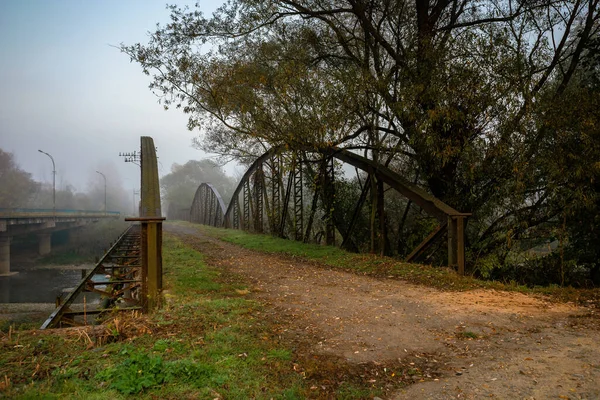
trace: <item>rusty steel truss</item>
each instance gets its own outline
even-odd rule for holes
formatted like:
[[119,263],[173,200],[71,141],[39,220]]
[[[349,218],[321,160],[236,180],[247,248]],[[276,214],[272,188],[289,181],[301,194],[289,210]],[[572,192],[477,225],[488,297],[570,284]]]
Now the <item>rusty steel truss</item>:
[[[126,218],[125,221],[139,222],[130,226],[115,242],[90,272],[85,275],[80,283],[63,301],[57,302],[57,308],[44,323],[40,329],[66,326],[85,325],[93,322],[93,316],[116,311],[151,311],[160,305],[162,293],[162,224],[161,207],[156,151],[152,137],[141,137],[141,145],[138,159],[141,169],[141,185],[140,218]],[[87,292],[99,295],[91,302],[87,301]],[[206,222],[216,224],[219,220],[213,219]]]
[[[464,274],[465,262],[465,220],[471,214],[461,213],[385,166],[347,150],[334,148],[317,152],[287,152],[279,148],[272,148],[255,160],[246,171],[233,194],[232,199],[227,208],[215,187],[207,183],[201,184],[196,192],[190,211],[190,221],[218,227],[235,228],[260,233],[268,231],[272,234],[301,241],[320,241],[323,237],[327,245],[335,245],[337,234],[341,239],[341,246],[350,249],[358,248],[351,240],[358,216],[372,183],[377,190],[383,191],[384,184],[408,199],[438,221],[438,225],[406,258],[407,263],[413,261],[446,233],[448,254],[448,265],[456,268],[459,274]],[[367,174],[367,181],[351,215],[343,215],[335,206],[335,173],[334,160],[351,165]],[[378,202],[378,215],[384,215],[383,202]],[[315,222],[318,214],[321,219],[320,228],[315,232]],[[309,209],[305,211],[305,204],[310,204]]]
[[224,201],[214,186],[209,183],[202,183],[197,189],[194,200],[190,209],[189,217],[192,222],[215,226],[221,226],[223,222],[223,216],[226,209]]
[[[64,300],[59,303],[57,308],[42,325],[41,329],[69,326],[86,325],[92,322],[95,317],[101,314],[116,311],[131,311],[143,309],[143,299],[140,239],[141,230],[139,226],[133,224],[124,232],[97,263],[93,269],[86,274],[78,285]],[[95,296],[95,301],[85,301],[87,293],[95,293],[101,296]]]

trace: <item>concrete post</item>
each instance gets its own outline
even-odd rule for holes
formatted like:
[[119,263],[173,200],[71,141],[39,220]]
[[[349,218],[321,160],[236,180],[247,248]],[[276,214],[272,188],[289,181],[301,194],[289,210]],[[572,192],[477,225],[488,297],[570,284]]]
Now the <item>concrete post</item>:
[[128,221],[141,221],[141,234],[142,288],[143,306],[146,311],[151,311],[160,306],[162,287],[162,222],[165,218],[161,217],[160,189],[155,148],[152,138],[148,137],[141,137],[141,207],[140,218],[124,219]]
[[11,237],[3,234],[0,237],[0,276],[5,276],[10,275],[10,245]]
[[39,249],[38,251],[39,255],[46,255],[50,253],[51,251],[51,233],[42,233],[37,235],[39,239]]
[[142,246],[141,250],[142,256],[142,275],[145,275],[146,291],[145,296],[146,306],[146,310],[152,310],[160,306],[162,293],[162,223],[162,219],[142,221]]

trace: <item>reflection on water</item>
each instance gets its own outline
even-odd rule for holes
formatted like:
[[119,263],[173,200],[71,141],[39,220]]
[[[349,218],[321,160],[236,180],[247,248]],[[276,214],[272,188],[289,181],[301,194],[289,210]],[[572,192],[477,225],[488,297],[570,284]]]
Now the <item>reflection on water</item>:
[[[12,266],[11,270],[19,272],[18,274],[4,277],[0,277],[0,303],[54,303],[57,297],[61,296],[66,297],[72,288],[76,287],[82,279],[81,270],[53,268],[38,268],[34,269],[28,268],[20,268],[17,266]],[[98,299],[99,295],[91,293],[85,293],[87,303]],[[78,296],[82,299],[78,301],[83,302],[83,296]]]

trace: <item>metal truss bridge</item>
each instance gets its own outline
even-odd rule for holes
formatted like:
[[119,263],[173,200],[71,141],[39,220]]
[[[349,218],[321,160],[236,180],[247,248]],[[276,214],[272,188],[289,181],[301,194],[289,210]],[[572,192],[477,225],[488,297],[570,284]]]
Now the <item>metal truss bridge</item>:
[[[272,148],[255,160],[244,174],[234,192],[230,204],[225,204],[222,197],[211,183],[203,183],[198,187],[189,211],[171,210],[166,214],[173,219],[183,219],[212,226],[239,229],[260,233],[267,233],[300,241],[313,241],[335,246],[336,240],[341,240],[341,247],[352,250],[357,249],[354,239],[358,217],[370,191],[382,194],[376,198],[376,215],[379,222],[371,233],[380,243],[385,243],[385,213],[383,197],[384,187],[394,190],[437,220],[438,224],[406,258],[407,262],[414,261],[435,243],[446,237],[447,245],[448,265],[455,268],[459,274],[464,274],[465,264],[465,223],[469,213],[461,213],[403,177],[386,166],[347,150],[335,148],[316,152],[292,152],[279,148]],[[342,195],[335,193],[336,162],[347,164],[365,173],[366,178],[359,197],[354,200],[353,212],[342,211],[338,204]]]

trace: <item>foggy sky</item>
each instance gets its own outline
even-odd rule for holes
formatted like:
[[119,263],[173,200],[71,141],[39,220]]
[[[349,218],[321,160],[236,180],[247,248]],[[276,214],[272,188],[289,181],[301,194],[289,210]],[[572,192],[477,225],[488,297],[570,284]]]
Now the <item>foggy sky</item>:
[[[182,164],[191,159],[197,160],[208,156],[191,147],[191,139],[199,133],[186,130],[187,117],[179,110],[164,111],[148,88],[151,78],[143,74],[139,65],[131,63],[128,57],[112,46],[147,42],[147,32],[154,30],[157,22],[163,23],[169,20],[169,13],[164,6],[168,0],[105,0],[101,1],[65,0],[0,0],[0,148],[13,154],[21,169],[31,173],[34,179],[43,182],[51,182],[52,162],[37,149],[51,154],[55,158],[57,174],[57,189],[69,183],[79,191],[85,191],[97,180],[103,179],[94,171],[111,171],[107,178],[121,181],[125,189],[139,188],[139,167],[123,161],[117,154],[140,149],[140,136],[152,136],[158,149],[160,176],[169,173],[173,162]],[[222,0],[200,1],[202,11],[208,16],[221,4]],[[169,2],[193,6],[196,0]],[[227,170],[231,176],[234,169],[231,165]]]

